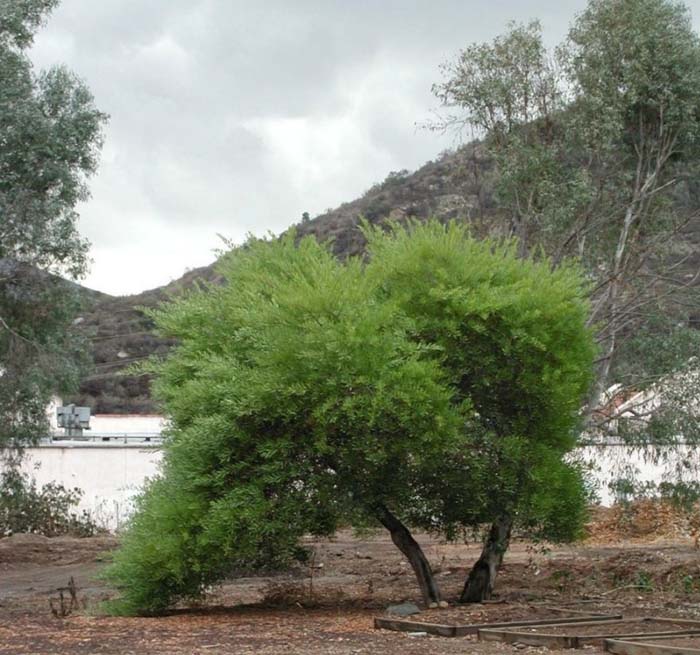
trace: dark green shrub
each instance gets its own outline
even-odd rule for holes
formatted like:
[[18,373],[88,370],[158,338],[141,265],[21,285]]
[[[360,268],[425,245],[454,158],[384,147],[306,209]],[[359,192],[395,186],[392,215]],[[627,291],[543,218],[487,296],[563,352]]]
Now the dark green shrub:
[[61,485],[53,482],[46,484],[39,488],[34,480],[13,465],[0,473],[0,536],[8,536],[15,533],[32,533],[52,537],[62,535],[70,535],[82,537],[91,536],[98,532],[98,527],[86,509],[79,513],[74,510],[84,493],[78,488],[68,489]]

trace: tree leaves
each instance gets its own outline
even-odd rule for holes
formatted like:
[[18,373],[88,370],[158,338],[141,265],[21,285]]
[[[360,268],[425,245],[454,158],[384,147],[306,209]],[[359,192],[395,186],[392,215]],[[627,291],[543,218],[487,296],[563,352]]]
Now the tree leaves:
[[0,9],[0,444],[24,445],[47,430],[45,409],[51,394],[76,387],[79,372],[87,363],[83,344],[71,325],[79,306],[76,290],[50,273],[77,278],[86,271],[88,242],[77,231],[76,204],[88,198],[87,179],[96,169],[106,115],[96,109],[90,91],[81,80],[61,66],[36,74],[25,52],[46,15],[58,3],[54,0],[1,0]]
[[[376,524],[376,507],[384,506],[426,528],[449,534],[479,523],[501,509],[527,512],[528,522],[541,527],[548,514],[531,505],[533,490],[525,471],[538,470],[541,476],[562,475],[562,456],[572,445],[578,404],[587,384],[593,348],[585,323],[586,306],[579,277],[571,267],[552,272],[548,264],[518,260],[511,245],[473,241],[464,226],[429,223],[384,231],[365,228],[369,259],[339,262],[311,237],[297,242],[293,232],[277,240],[255,240],[226,255],[219,264],[226,286],[196,292],[153,313],[161,333],[181,340],[165,361],[153,361],[157,394],[165,404],[170,421],[162,478],[146,491],[110,577],[125,589],[120,608],[126,612],[157,611],[180,597],[195,596],[234,566],[245,568],[279,566],[295,554],[298,539],[305,533],[331,534],[339,522],[351,521],[357,527]],[[172,543],[167,560],[178,559],[178,579],[165,572],[153,583],[154,570],[163,566],[159,556],[149,556],[153,541],[171,543],[174,526],[189,535]],[[570,484],[569,497],[576,498],[576,484]]]

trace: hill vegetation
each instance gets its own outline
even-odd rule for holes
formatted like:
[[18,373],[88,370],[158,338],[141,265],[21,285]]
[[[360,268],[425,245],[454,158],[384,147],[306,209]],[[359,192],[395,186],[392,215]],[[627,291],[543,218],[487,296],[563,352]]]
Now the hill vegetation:
[[[382,224],[388,219],[401,221],[411,218],[422,220],[434,217],[441,221],[456,220],[468,223],[477,237],[509,234],[508,215],[498,207],[494,198],[494,166],[479,143],[471,143],[441,155],[414,172],[402,171],[389,173],[385,180],[376,184],[360,197],[296,226],[299,237],[312,235],[321,241],[332,241],[332,251],[341,259],[362,253],[366,244],[358,223],[363,215],[371,224]],[[150,376],[123,374],[126,367],[153,354],[166,354],[173,341],[152,334],[153,324],[144,311],[192,287],[199,281],[220,282],[222,278],[212,265],[189,271],[168,285],[130,296],[116,297],[85,290],[85,308],[82,325],[91,339],[94,370],[82,381],[79,394],[69,400],[91,406],[94,413],[152,413],[158,411],[150,393]],[[674,274],[678,279],[690,280],[700,268],[700,217],[694,216],[674,239],[669,256],[678,265]],[[700,310],[696,307],[683,320],[693,327],[700,327]]]

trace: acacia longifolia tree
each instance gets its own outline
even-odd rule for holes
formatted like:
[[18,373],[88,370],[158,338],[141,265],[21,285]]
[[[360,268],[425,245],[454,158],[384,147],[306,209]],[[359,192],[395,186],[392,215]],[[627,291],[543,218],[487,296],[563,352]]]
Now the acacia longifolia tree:
[[[443,462],[422,497],[438,501],[421,515],[411,508],[412,523],[448,535],[494,521],[481,556],[468,578],[461,600],[468,603],[489,597],[514,525],[540,537],[564,542],[578,536],[587,504],[581,472],[566,462],[565,455],[576,445],[580,403],[590,381],[594,349],[591,332],[585,327],[588,305],[584,298],[586,288],[576,270],[567,264],[553,271],[551,262],[522,259],[518,243],[508,242],[501,246],[469,239],[465,228],[454,225],[446,229],[434,224],[408,231],[397,229],[389,239],[377,230],[369,233],[369,272],[383,297],[398,303],[404,313],[414,320],[417,340],[431,346],[450,385],[453,402],[466,403],[464,431],[471,445],[458,458]],[[478,472],[467,473],[475,461],[479,463]],[[460,489],[469,475],[471,483]]]
[[587,309],[580,278],[572,268],[552,272],[546,262],[519,261],[512,245],[474,241],[463,226],[432,223],[382,231],[366,228],[368,259],[339,262],[311,237],[296,243],[293,232],[278,240],[252,242],[224,256],[218,265],[227,285],[202,288],[154,313],[158,329],[180,343],[164,361],[150,364],[157,374],[156,391],[170,419],[162,471],[144,492],[107,577],[122,591],[111,610],[128,613],[158,613],[179,599],[196,596],[232,571],[289,564],[298,554],[302,534],[331,535],[341,521],[358,526],[384,526],[412,566],[426,604],[440,602],[440,592],[429,563],[408,526],[422,527],[452,536],[462,528],[482,523],[495,501],[528,524],[554,528],[552,505],[570,502],[579,507],[580,483],[554,484],[571,472],[561,459],[572,444],[577,408],[588,383],[593,347],[584,323]]

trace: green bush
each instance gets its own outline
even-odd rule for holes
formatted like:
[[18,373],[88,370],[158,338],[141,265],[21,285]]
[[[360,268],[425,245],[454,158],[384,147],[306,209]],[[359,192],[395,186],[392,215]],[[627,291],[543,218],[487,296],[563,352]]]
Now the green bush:
[[85,510],[79,513],[73,510],[84,494],[79,488],[67,489],[62,485],[52,482],[37,488],[36,481],[14,466],[10,466],[0,473],[0,536],[7,536],[17,533],[33,533],[49,537],[68,535],[83,537],[94,535],[99,529],[89,513]]
[[[449,535],[492,519],[501,510],[512,512],[534,527],[574,535],[581,482],[563,462],[563,455],[574,445],[578,406],[589,381],[593,347],[585,322],[587,307],[579,275],[572,269],[551,270],[548,262],[519,261],[510,243],[475,242],[463,226],[432,223],[383,232],[365,227],[369,259],[339,262],[311,237],[297,242],[293,233],[275,241],[253,241],[221,258],[219,269],[229,284],[195,292],[153,313],[160,332],[180,343],[165,361],[150,366],[157,374],[155,389],[170,418],[162,474],[147,487],[107,576],[123,593],[110,610],[125,613],[158,613],[178,599],[194,597],[233,570],[284,566],[295,558],[302,534],[331,535],[340,522],[373,527],[386,507],[406,521]],[[569,524],[552,524],[557,502],[572,508]]]

